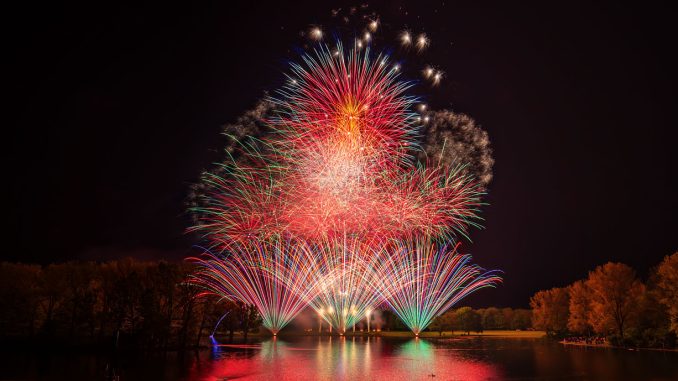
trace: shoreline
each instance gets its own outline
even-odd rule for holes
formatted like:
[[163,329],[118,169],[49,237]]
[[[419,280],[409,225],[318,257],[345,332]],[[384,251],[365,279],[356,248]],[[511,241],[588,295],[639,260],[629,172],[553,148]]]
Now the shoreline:
[[678,352],[678,348],[673,349],[669,348],[656,348],[634,347],[626,347],[616,346],[609,344],[590,344],[583,342],[567,342],[564,340],[560,340],[559,343],[566,346],[573,346],[589,348],[596,348],[611,349],[631,351],[648,351],[671,352]]
[[[291,337],[357,337],[374,337],[397,338],[425,338],[429,339],[450,338],[475,337],[504,338],[519,338],[540,339],[547,336],[545,331],[527,331],[499,330],[486,330],[481,332],[472,332],[468,334],[464,331],[443,331],[442,333],[429,331],[422,332],[417,336],[410,331],[374,331],[369,333],[363,332],[347,332],[342,335],[335,333],[324,332],[320,334],[317,332],[281,332],[276,336],[280,338]],[[263,333],[250,333],[247,337],[256,338],[274,337],[267,332]],[[243,338],[241,333],[236,333],[233,338]],[[229,335],[217,335],[216,338],[227,338]]]
[[[471,332],[467,334],[465,331],[443,331],[442,335],[438,332],[425,331],[419,334],[418,338],[429,338],[433,339],[438,338],[478,337],[503,338],[522,338],[539,339],[547,336],[545,331],[524,331],[502,330],[486,330],[481,332]],[[383,331],[377,336],[386,337],[416,337],[411,331]]]

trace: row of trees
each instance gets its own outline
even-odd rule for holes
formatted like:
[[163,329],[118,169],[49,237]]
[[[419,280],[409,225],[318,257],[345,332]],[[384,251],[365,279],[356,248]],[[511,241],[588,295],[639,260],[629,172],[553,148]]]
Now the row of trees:
[[440,335],[444,331],[455,330],[470,333],[471,331],[478,332],[485,330],[525,330],[531,328],[531,311],[526,309],[498,308],[493,307],[475,310],[469,307],[463,307],[451,310],[437,317],[432,323],[428,329],[439,332]]
[[[146,262],[126,259],[102,263],[72,262],[46,266],[0,263],[0,339],[35,338],[67,341],[74,344],[112,343],[115,337],[120,343],[145,348],[177,348],[198,345],[221,319],[220,329],[232,337],[236,331],[248,332],[259,329],[260,319],[254,307],[208,297],[199,297],[200,290],[184,282],[192,268],[188,263]],[[606,336],[616,344],[652,346],[672,346],[678,331],[678,253],[667,257],[653,272],[645,284],[637,278],[631,267],[617,263],[609,263],[597,268],[586,278],[566,287],[540,291],[531,298],[531,310],[490,308],[474,310],[468,307],[451,310],[435,319],[428,329],[439,332],[457,330],[468,332],[497,329],[542,329],[555,336]],[[407,330],[395,315],[384,312],[383,330]]]
[[[435,318],[427,328],[428,331],[438,332],[441,336],[443,331],[481,332],[485,330],[525,330],[531,328],[531,311],[527,309],[500,308],[492,307],[481,309],[473,309],[470,307],[460,307],[462,308],[451,309],[443,314]],[[382,311],[383,317],[377,325],[384,330],[401,330],[405,331],[409,330],[396,315],[389,311]]]
[[678,253],[666,257],[651,273],[646,283],[637,278],[635,271],[629,266],[619,263],[610,263],[597,267],[586,279],[580,280],[566,287],[540,291],[533,296],[530,303],[533,310],[533,328],[545,330],[553,336],[564,337],[576,335],[586,337],[598,336],[607,337],[613,344],[622,345],[661,347],[674,346],[678,332]]
[[[48,342],[67,342],[74,345],[109,344],[117,342],[121,345],[152,349],[180,348],[197,345],[208,336],[219,322],[219,333],[233,337],[235,332],[242,332],[246,336],[248,332],[260,329],[260,318],[255,307],[209,297],[199,297],[200,290],[185,281],[193,266],[187,263],[135,261],[131,258],[101,263],[89,262],[72,262],[43,266],[0,262],[0,340],[22,340],[39,338]],[[530,311],[492,308],[474,310],[468,307],[448,311],[433,321],[430,330],[438,331],[459,330],[468,332],[489,329],[527,329],[530,325]],[[408,330],[395,315],[384,311],[384,318],[379,325],[385,330]]]
[[125,259],[106,263],[72,262],[45,266],[5,263],[0,263],[0,339],[12,340],[38,337],[50,341],[66,341],[72,344],[102,344],[114,342],[144,348],[179,348],[197,345],[211,330],[224,313],[228,312],[222,323],[232,336],[235,330],[244,330],[246,334],[250,329],[258,327],[258,315],[253,307],[207,297],[198,297],[200,290],[184,282],[192,266],[186,263],[146,262]]

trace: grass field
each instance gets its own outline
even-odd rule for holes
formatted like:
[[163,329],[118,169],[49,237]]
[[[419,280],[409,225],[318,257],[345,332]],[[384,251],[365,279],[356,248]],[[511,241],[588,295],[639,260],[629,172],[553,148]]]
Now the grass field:
[[[441,336],[438,332],[422,332],[418,337],[428,338],[451,337],[465,336],[476,337],[490,337],[513,338],[542,338],[547,334],[543,331],[525,331],[503,330],[487,330],[480,333],[472,332],[467,336],[466,332],[458,331],[444,331]],[[407,331],[383,331],[378,333],[378,336],[387,337],[413,337],[414,333]]]

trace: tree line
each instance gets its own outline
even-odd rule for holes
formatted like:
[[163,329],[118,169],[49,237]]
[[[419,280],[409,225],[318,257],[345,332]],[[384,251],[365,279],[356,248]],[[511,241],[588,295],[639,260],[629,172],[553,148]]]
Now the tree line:
[[[260,330],[261,319],[255,307],[210,296],[200,295],[201,290],[185,281],[194,267],[188,262],[140,261],[128,258],[105,262],[69,262],[44,266],[15,263],[0,263],[0,341],[29,344],[38,338],[41,343],[75,346],[112,345],[145,349],[175,349],[199,346],[213,333],[231,338],[237,333],[244,336]],[[530,310],[489,308],[474,310],[467,306],[447,312],[434,320],[429,329],[438,332],[453,330],[471,332],[486,329],[527,329],[530,325]],[[380,325],[383,330],[408,330],[394,314],[383,310],[384,318]]]
[[[527,309],[500,308],[494,307],[475,309],[468,307],[459,307],[461,308],[451,309],[434,319],[426,329],[426,331],[438,332],[440,336],[444,331],[460,331],[468,334],[472,332],[482,332],[485,330],[526,330],[531,329],[531,310]],[[395,314],[387,310],[382,311],[383,319],[383,325],[379,325],[380,329],[398,331],[408,331],[409,329]]]
[[614,345],[644,347],[675,347],[678,330],[678,252],[664,258],[662,262],[652,270],[646,282],[642,282],[630,266],[620,263],[607,263],[590,272],[586,279],[579,280],[566,287],[554,288],[537,292],[531,299],[530,304],[533,311],[533,324],[535,329],[545,330],[552,336],[589,342],[594,338],[603,338]]
[[150,262],[123,259],[103,263],[85,262],[70,262],[45,266],[10,263],[0,263],[0,340],[19,343],[39,339],[44,343],[55,343],[73,345],[115,345],[154,349],[172,349],[196,346],[210,334],[217,321],[227,313],[221,324],[233,336],[234,331],[243,331],[245,335],[259,326],[259,318],[254,307],[210,297],[199,297],[200,289],[185,282],[192,268],[191,264],[160,261]]
[[[73,345],[109,345],[113,343],[137,348],[171,349],[197,346],[208,337],[219,321],[219,334],[233,337],[236,332],[245,336],[260,329],[261,319],[254,307],[210,296],[200,296],[201,290],[187,283],[186,278],[193,268],[190,263],[124,259],[106,262],[70,262],[45,266],[0,262],[0,340],[26,342],[37,339],[44,343],[55,342]],[[614,344],[655,347],[674,347],[678,331],[678,253],[666,257],[654,270],[645,283],[638,279],[633,269],[624,264],[610,263],[598,267],[585,278],[565,287],[539,291],[530,299],[531,310],[493,307],[475,310],[469,307],[453,309],[434,319],[428,330],[438,332],[454,330],[470,333],[496,329],[509,330],[539,329],[557,337],[604,337]],[[407,330],[403,323],[393,314],[383,310],[382,330]]]
[[526,330],[531,328],[531,311],[527,309],[500,308],[492,307],[474,310],[470,307],[460,307],[462,308],[453,309],[435,318],[428,330],[439,332],[448,331],[452,330],[466,332],[468,335],[471,332],[481,332],[485,330]]

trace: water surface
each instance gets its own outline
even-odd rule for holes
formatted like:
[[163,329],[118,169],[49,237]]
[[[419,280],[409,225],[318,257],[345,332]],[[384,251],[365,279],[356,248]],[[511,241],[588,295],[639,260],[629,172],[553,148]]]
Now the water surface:
[[678,380],[678,352],[638,351],[566,346],[543,339],[492,338],[404,339],[381,338],[299,337],[273,339],[236,344],[217,344],[211,350],[148,356],[121,356],[45,353],[28,355],[3,353],[0,362],[0,380],[101,380],[106,365],[115,364],[123,381],[160,380],[182,381],[205,380],[385,380],[389,381],[410,380],[646,380]]

